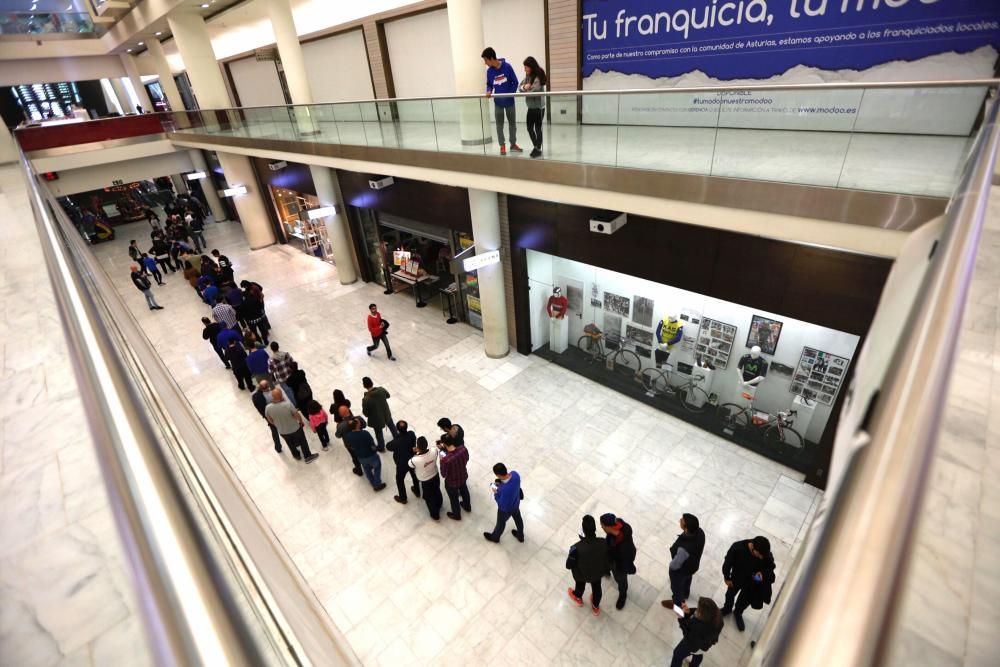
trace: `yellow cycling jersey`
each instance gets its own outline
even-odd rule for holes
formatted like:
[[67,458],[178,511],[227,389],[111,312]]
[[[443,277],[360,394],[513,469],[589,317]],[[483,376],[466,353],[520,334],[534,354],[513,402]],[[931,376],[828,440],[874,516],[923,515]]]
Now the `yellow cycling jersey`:
[[666,320],[661,320],[659,327],[659,342],[662,344],[676,344],[680,339],[679,333],[683,326],[683,322],[679,320],[674,321]]

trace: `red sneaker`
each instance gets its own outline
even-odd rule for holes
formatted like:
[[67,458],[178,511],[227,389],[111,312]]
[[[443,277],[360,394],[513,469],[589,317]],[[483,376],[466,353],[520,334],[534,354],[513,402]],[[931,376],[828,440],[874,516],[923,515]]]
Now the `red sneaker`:
[[500,144],[500,155],[505,155],[507,154],[506,145],[504,144]]
[[515,143],[512,143],[510,148],[511,152],[516,152],[520,153],[524,151]]
[[583,607],[583,601],[581,597],[576,596],[573,588],[567,588],[567,592],[569,596],[577,605],[577,606]]

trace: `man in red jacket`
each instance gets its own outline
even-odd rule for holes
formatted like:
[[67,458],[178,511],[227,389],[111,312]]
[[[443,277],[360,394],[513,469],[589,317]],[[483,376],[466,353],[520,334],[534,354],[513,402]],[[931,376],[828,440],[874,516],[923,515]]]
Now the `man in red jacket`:
[[388,356],[389,360],[396,360],[392,353],[387,336],[386,331],[388,323],[383,320],[377,308],[376,304],[372,303],[369,307],[369,315],[367,319],[367,327],[374,343],[366,348],[368,355],[371,356],[373,350],[377,349],[380,343],[384,343]]

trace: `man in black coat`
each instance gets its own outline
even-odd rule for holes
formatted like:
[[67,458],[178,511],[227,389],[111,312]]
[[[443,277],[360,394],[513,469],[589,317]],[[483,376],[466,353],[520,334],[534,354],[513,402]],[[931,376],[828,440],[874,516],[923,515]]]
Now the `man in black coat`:
[[700,561],[705,545],[705,535],[696,516],[685,512],[681,518],[679,524],[683,532],[677,538],[670,548],[671,562],[669,566],[672,600],[665,600],[661,602],[662,606],[669,608],[679,606],[689,598],[692,579],[700,566]]
[[600,614],[600,604],[602,596],[601,578],[611,566],[606,541],[596,536],[596,523],[592,515],[584,515],[582,522],[582,539],[571,548],[571,569],[575,585],[567,591],[570,598],[579,606],[583,606],[583,596],[586,584],[590,583],[592,592],[591,599],[592,614],[596,616]]
[[238,382],[239,390],[247,389],[252,392],[254,390],[252,378],[247,363],[247,353],[243,348],[235,339],[231,339],[226,350],[226,358]]
[[203,339],[209,341],[227,369],[231,368],[226,358],[224,349],[220,348],[217,340],[219,335],[224,328],[222,324],[214,322],[207,317],[202,317],[203,329]]
[[622,609],[626,603],[628,588],[628,575],[635,574],[636,570],[634,563],[637,551],[633,539],[633,535],[631,526],[611,513],[606,513],[600,517],[601,526],[606,535],[606,542],[611,562],[611,573],[618,585],[619,595],[616,605],[616,609]]
[[255,408],[260,414],[267,424],[271,433],[275,447],[276,452],[281,453],[282,449],[280,437],[276,427],[267,420],[265,413],[265,408],[272,401],[271,394],[272,388],[267,380],[261,380],[258,385],[257,390],[252,395],[252,401]]
[[741,614],[749,605],[758,610],[766,603],[770,603],[773,583],[775,579],[775,563],[771,553],[769,541],[764,536],[758,536],[750,540],[741,540],[733,544],[727,552],[722,571],[727,588],[724,606],[720,613],[724,615],[733,612],[737,628],[742,632],[746,628]]
[[392,453],[395,466],[395,477],[397,488],[397,495],[393,497],[397,503],[404,504],[408,503],[405,480],[408,474],[412,479],[411,489],[417,497],[421,497],[420,489],[414,468],[409,468],[409,462],[413,455],[413,451],[416,446],[416,434],[408,431],[408,425],[406,421],[401,420],[396,423],[398,435],[386,445],[386,449]]

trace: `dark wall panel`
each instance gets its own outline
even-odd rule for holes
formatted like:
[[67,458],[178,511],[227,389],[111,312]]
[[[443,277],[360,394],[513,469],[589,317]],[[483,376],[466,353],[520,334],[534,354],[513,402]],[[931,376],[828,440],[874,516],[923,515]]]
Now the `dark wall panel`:
[[406,179],[394,179],[394,185],[380,190],[374,190],[369,187],[368,180],[381,177],[376,175],[338,170],[338,176],[346,205],[372,209],[377,211],[468,233],[472,232],[470,207],[466,189]]

